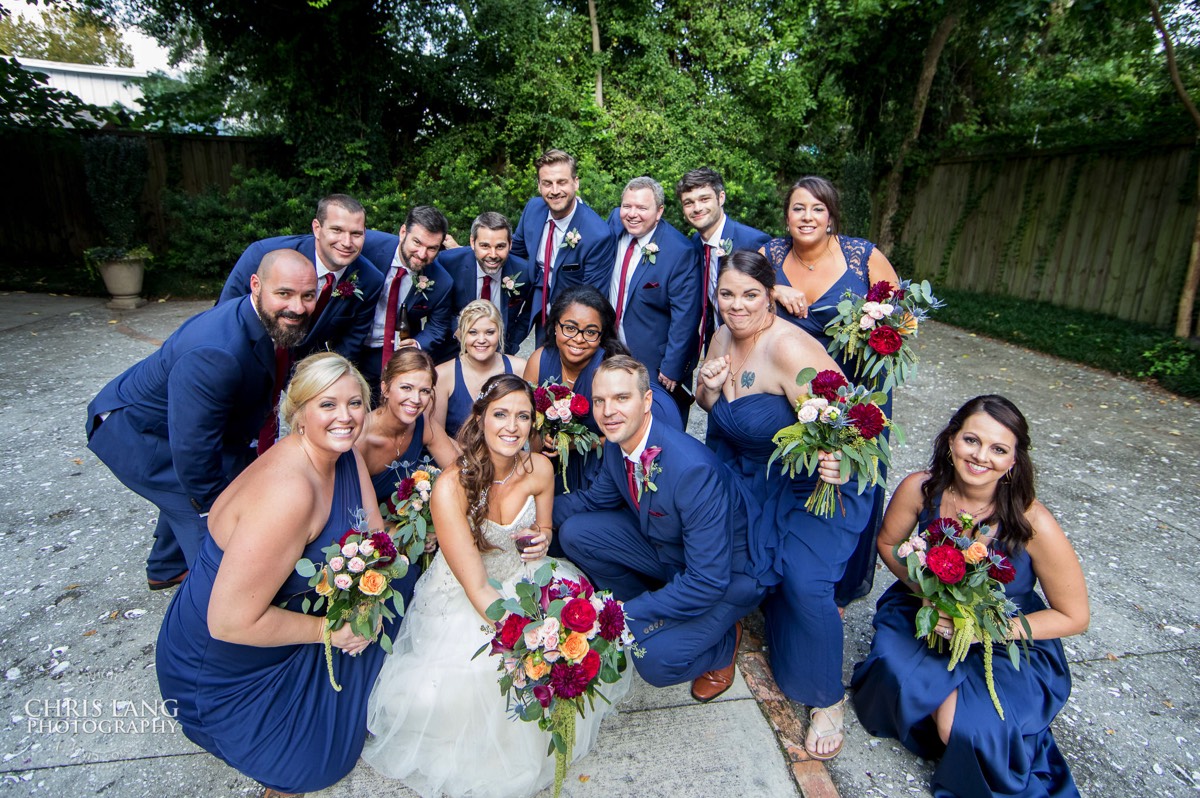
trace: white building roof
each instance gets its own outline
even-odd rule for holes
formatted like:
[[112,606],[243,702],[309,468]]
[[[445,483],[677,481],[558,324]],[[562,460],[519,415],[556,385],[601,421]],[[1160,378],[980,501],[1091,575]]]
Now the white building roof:
[[46,73],[50,87],[72,93],[85,102],[103,107],[118,103],[132,110],[137,110],[143,93],[137,81],[148,76],[147,71],[127,68],[77,64],[19,57],[18,62],[24,68],[30,71]]

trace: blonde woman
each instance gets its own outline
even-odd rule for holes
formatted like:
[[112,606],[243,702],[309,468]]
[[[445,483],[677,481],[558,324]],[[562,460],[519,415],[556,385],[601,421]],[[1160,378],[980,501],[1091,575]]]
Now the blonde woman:
[[526,366],[525,359],[501,353],[506,331],[499,310],[491,301],[481,299],[470,302],[460,313],[456,337],[460,344],[460,355],[453,360],[442,363],[437,367],[438,385],[434,417],[450,435],[455,435],[471,412],[473,402],[488,379],[498,374],[522,374]]

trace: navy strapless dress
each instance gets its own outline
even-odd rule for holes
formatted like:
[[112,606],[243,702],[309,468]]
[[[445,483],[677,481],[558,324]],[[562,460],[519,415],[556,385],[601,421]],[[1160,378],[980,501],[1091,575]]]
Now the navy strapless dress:
[[[475,397],[471,396],[465,384],[462,369],[461,356],[455,359],[455,382],[454,389],[447,402],[446,431],[452,437],[456,436],[463,423],[469,417]],[[513,374],[510,357],[503,355],[504,374]]]
[[[259,647],[216,641],[208,632],[207,615],[212,588],[223,554],[210,535],[204,540],[191,572],[170,604],[158,637],[156,666],[162,698],[176,702],[178,718],[186,737],[249,777],[279,791],[294,793],[315,792],[338,782],[354,768],[365,741],[367,699],[386,655],[380,645],[371,645],[357,658],[333,652],[334,673],[343,690],[337,693],[329,683],[323,644]],[[353,452],[338,459],[330,518],[317,538],[305,548],[303,556],[317,562],[324,559],[321,549],[340,538],[352,525],[354,512],[362,507],[360,481]],[[304,577],[292,572],[271,603],[299,612],[303,598],[318,598]],[[400,618],[385,625],[386,634],[395,635]]]
[[[1072,682],[1062,644],[1058,639],[1031,641],[1029,662],[1022,657],[1018,671],[1000,649],[993,658],[995,687],[1006,717],[1001,720],[986,687],[982,656],[977,645],[953,671],[947,671],[948,653],[939,653],[914,636],[916,614],[922,603],[898,580],[879,599],[874,620],[875,634],[867,659],[855,666],[852,682],[855,709],[864,728],[874,736],[895,738],[923,759],[942,758],[932,777],[932,791],[937,798],[991,798],[997,796],[1032,798],[1079,796],[1072,775],[1055,742],[1050,725],[1069,697]],[[1035,588],[1035,576],[1029,554],[1024,551],[1010,558],[1017,574],[1006,588],[1007,595],[1026,615],[1046,608]],[[949,744],[943,746],[931,715],[954,690],[959,692]],[[931,519],[923,512],[918,524],[925,526]]]
[[[847,263],[847,269],[821,297],[811,301],[808,315],[804,318],[793,316],[780,306],[776,314],[806,331],[826,348],[832,339],[825,331],[825,326],[837,316],[836,306],[848,289],[864,297],[870,286],[867,262],[875,247],[869,240],[838,235],[838,241]],[[880,466],[881,483],[867,492],[874,496],[871,512],[845,570],[835,589],[837,605],[844,607],[852,601],[868,594],[872,589],[877,557],[876,539],[886,505],[886,466]],[[792,245],[791,238],[772,239],[765,247],[768,257],[775,269],[777,284],[791,286],[782,266]],[[861,382],[853,361],[848,361],[839,354],[833,357],[851,382]],[[890,419],[892,412],[892,394],[889,390],[883,411]]]
[[[423,444],[425,417],[419,415],[414,424],[410,444],[402,454],[382,471],[371,476],[377,503],[385,505],[396,490],[397,483],[410,475],[413,470],[417,470],[428,455]],[[410,564],[407,574],[392,585],[403,596],[405,608],[411,602],[417,580],[422,572],[419,559]]]
[[[568,487],[572,492],[592,482],[599,470],[600,464],[599,451],[584,455],[572,450],[568,461],[565,480],[555,462],[555,495],[561,495]],[[577,394],[584,396],[591,405],[592,399],[592,382],[599,364],[604,360],[605,350],[599,347],[585,368],[580,373],[571,389]],[[543,348],[539,361],[539,382],[563,383],[561,359],[557,350]],[[590,411],[582,423],[598,436],[602,434]],[[551,550],[551,556],[562,556]]]
[[730,402],[721,395],[710,413],[708,443],[735,473],[748,508],[760,508],[750,521],[747,539],[753,576],[770,591],[763,605],[770,661],[776,682],[789,698],[814,707],[831,706],[844,696],[842,681],[843,626],[833,597],[834,585],[842,574],[871,508],[871,490],[858,496],[853,481],[841,491],[841,506],[846,511],[827,519],[808,513],[803,505],[816,486],[818,477],[798,474],[790,479],[776,465],[769,474],[766,465],[774,446],[771,439],[778,430],[795,422],[796,417],[786,396],[753,393]]

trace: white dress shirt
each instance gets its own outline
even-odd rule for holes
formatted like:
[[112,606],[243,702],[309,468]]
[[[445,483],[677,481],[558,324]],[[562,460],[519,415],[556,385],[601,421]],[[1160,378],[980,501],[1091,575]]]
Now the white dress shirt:
[[400,259],[398,246],[386,276],[383,288],[376,307],[369,346],[373,348],[382,348],[386,323],[388,299],[393,281],[399,277],[402,281],[399,288],[398,302],[402,306],[412,285],[412,278]]
[[569,230],[574,215],[579,205],[580,201],[577,197],[570,211],[562,220],[554,220],[549,211],[543,226],[543,230],[537,250],[534,254],[537,267],[538,284],[540,285],[545,266],[544,259],[547,235],[550,223],[553,220],[555,226],[551,270],[546,287],[547,293],[552,289],[554,276],[553,262],[562,246],[566,234]]
[[[610,282],[610,302],[621,316],[621,322],[618,328],[618,336],[622,343],[627,344],[624,331],[624,308],[617,308],[621,284],[621,273],[627,247],[634,238],[627,232],[622,234],[618,242],[615,264]],[[634,284],[634,278],[638,267],[641,261],[644,248],[652,240],[657,224],[652,229],[637,239],[637,245],[630,259],[625,281],[624,305],[627,306],[631,293],[630,286]]]

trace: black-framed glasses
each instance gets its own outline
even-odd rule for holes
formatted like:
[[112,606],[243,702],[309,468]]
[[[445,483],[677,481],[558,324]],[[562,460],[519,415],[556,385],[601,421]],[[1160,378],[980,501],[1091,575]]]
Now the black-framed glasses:
[[558,326],[563,335],[568,339],[572,339],[581,334],[584,341],[591,343],[598,341],[601,335],[601,330],[593,327],[582,329],[571,323],[558,322]]

